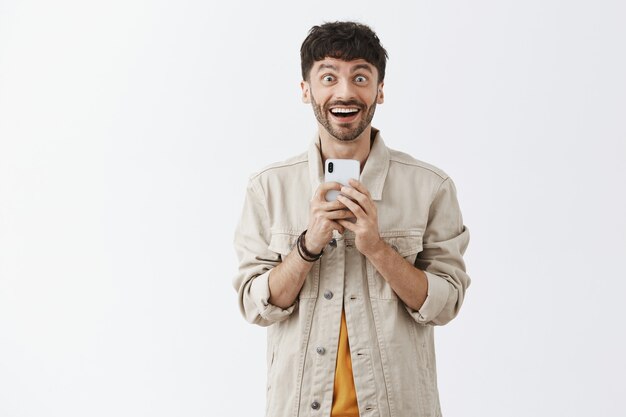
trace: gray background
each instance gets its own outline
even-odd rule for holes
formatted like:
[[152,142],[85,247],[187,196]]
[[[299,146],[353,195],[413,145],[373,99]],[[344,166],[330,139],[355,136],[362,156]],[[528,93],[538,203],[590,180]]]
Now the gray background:
[[0,1],[0,416],[263,416],[265,397],[265,330],[245,323],[239,314],[231,280],[237,268],[232,242],[248,175],[264,166],[304,151],[316,128],[311,108],[300,101],[299,46],[310,26],[327,20],[356,19],[372,25],[390,54],[385,87],[386,99],[373,120],[389,145],[442,168],[456,180],[465,221],[473,234],[466,258],[473,282],[459,318],[437,331],[438,371],[443,410],[446,417],[615,416],[623,413],[626,368],[623,306],[626,247],[626,77],[626,7],[622,1],[492,1],[342,2],[72,1]]

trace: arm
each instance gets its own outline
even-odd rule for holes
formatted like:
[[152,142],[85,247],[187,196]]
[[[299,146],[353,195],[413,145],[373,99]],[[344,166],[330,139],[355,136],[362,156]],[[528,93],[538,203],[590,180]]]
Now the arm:
[[381,239],[380,239],[369,252],[365,255],[380,274],[385,278],[396,294],[404,303],[405,305],[413,310],[419,310],[426,300],[428,293],[428,280],[425,273],[410,263],[402,256]]
[[[332,237],[333,230],[337,230],[343,233],[344,229],[336,220],[351,217],[352,213],[340,202],[325,202],[325,195],[329,190],[342,188],[339,183],[330,182],[321,184],[310,203],[309,221],[304,242],[305,248],[312,253],[320,253]],[[281,264],[272,270],[269,278],[270,298],[271,303],[284,308],[294,303],[305,281],[307,275],[314,263],[305,261],[299,254],[295,247]]]
[[425,272],[428,282],[428,296],[424,303],[419,310],[406,308],[418,323],[441,325],[448,323],[458,314],[464,298],[465,292],[471,281],[466,272],[463,256],[469,242],[469,230],[464,226],[456,194],[456,189],[451,179],[447,178],[440,186],[431,204],[428,221],[423,238],[423,250],[417,255],[414,265]]
[[[293,311],[297,297],[313,264],[303,260],[295,249],[284,258],[269,249],[271,238],[269,217],[265,205],[265,198],[259,185],[253,179],[248,186],[242,215],[235,233],[235,247],[239,260],[239,271],[232,283],[238,292],[240,309],[244,317],[251,323],[267,326],[287,318]],[[310,205],[309,223],[306,238],[306,248],[313,253],[319,253],[331,238],[333,229],[343,231],[343,227],[333,220],[352,216],[342,203],[336,202],[328,203],[323,198],[328,190],[341,188],[338,183],[326,183],[320,185]]]
[[286,309],[270,304],[269,276],[271,270],[281,263],[281,256],[269,249],[271,237],[269,220],[262,192],[258,184],[251,180],[248,185],[242,213],[235,232],[234,245],[239,261],[239,270],[233,281],[233,285],[238,294],[240,311],[247,321],[264,327],[288,317],[294,309],[293,304]]
[[339,221],[342,225],[355,232],[357,247],[389,283],[393,290],[404,303],[408,311],[417,322],[424,324],[429,323],[441,325],[447,323],[457,315],[463,300],[464,293],[471,280],[466,274],[462,256],[469,240],[469,233],[463,224],[454,186],[450,179],[446,179],[440,186],[431,204],[427,226],[423,238],[423,250],[417,257],[413,266],[387,245],[379,236],[376,207],[365,187],[357,181],[350,181],[353,188],[343,187],[341,192],[353,198],[356,203],[344,197],[340,197],[342,202],[356,215],[357,222],[353,224],[345,221]]
[[270,272],[269,281],[270,298],[269,302],[279,307],[286,308],[294,303],[305,281],[307,275],[313,266],[313,262],[308,262],[301,258],[296,249],[293,249],[283,261]]
[[378,228],[377,208],[365,186],[358,181],[350,180],[350,185],[355,188],[343,187],[340,191],[347,196],[351,197],[354,201],[341,195],[337,197],[354,213],[356,219],[355,223],[343,220],[339,222],[346,228],[354,232],[357,249],[367,258],[381,275],[387,280],[394,291],[403,302],[412,309],[418,310],[425,302],[428,292],[428,281],[424,272],[416,268],[387,244],[380,236]]

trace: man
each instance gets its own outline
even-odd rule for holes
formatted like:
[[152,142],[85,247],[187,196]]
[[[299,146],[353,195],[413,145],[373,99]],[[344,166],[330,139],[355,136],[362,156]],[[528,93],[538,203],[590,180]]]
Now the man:
[[[267,417],[328,416],[432,417],[441,415],[436,383],[433,326],[446,324],[457,315],[470,281],[462,258],[470,236],[463,224],[453,182],[443,171],[385,146],[380,133],[370,125],[377,104],[382,104],[387,53],[370,27],[352,22],[335,22],[313,27],[301,47],[303,101],[312,105],[319,129],[307,152],[266,168],[250,178],[242,216],[235,235],[235,247],[241,264],[234,282],[243,316],[249,321],[268,328],[267,361]],[[323,182],[325,160],[331,158],[359,160],[362,176],[346,185]],[[342,193],[335,201],[327,202],[324,195],[331,189]]]

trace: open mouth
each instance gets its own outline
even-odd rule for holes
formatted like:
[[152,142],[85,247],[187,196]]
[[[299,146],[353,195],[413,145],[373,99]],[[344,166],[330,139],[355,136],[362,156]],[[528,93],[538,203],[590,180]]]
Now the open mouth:
[[357,115],[360,111],[360,109],[355,107],[335,107],[330,109],[331,114],[336,117],[342,119],[348,119],[353,117]]

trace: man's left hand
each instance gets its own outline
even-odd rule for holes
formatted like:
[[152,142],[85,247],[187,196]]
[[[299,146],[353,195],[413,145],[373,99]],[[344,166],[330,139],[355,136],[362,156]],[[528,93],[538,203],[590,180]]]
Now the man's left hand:
[[345,186],[341,187],[341,194],[336,198],[342,203],[354,214],[356,221],[354,222],[347,220],[337,220],[341,225],[355,233],[355,243],[358,250],[366,256],[376,251],[383,242],[380,236],[378,228],[377,208],[367,188],[360,182],[351,178],[349,184],[352,188]]

